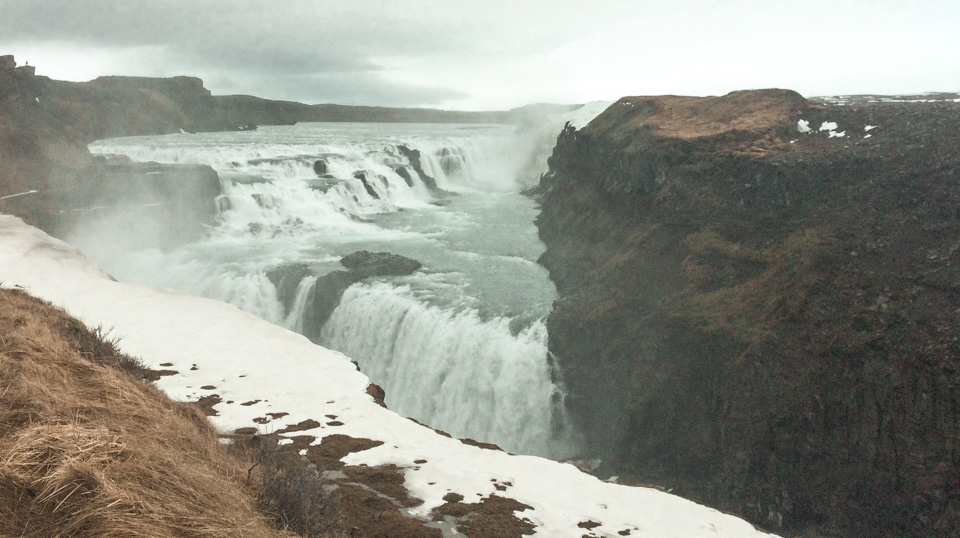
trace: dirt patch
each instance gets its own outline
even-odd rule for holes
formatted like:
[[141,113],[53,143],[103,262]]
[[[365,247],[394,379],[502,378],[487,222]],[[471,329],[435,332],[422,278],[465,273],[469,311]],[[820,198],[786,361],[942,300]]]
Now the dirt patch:
[[221,396],[214,394],[201,397],[200,399],[192,403],[198,407],[204,415],[208,417],[213,416],[218,416],[218,412],[214,408],[214,406],[222,402]]
[[355,438],[340,434],[335,434],[323,438],[321,444],[309,447],[308,458],[323,469],[341,469],[344,465],[340,460],[350,453],[362,451],[382,445],[384,442],[367,439]]
[[433,520],[440,521],[452,518],[455,522],[458,531],[471,538],[493,538],[516,537],[533,534],[535,527],[529,520],[519,517],[514,513],[533,509],[529,506],[512,499],[491,495],[474,504],[461,503],[463,497],[457,494],[449,494],[443,499],[449,502],[435,509],[432,513]]
[[489,450],[494,450],[503,452],[502,448],[495,444],[486,442],[477,441],[473,439],[469,438],[457,438],[463,444]]
[[340,433],[323,438],[319,445],[305,446],[310,438],[306,436],[296,437],[290,449],[306,450],[306,458],[320,469],[327,471],[338,471],[347,476],[329,479],[331,483],[337,485],[343,529],[351,536],[366,536],[439,538],[442,534],[439,529],[428,526],[428,522],[407,515],[402,509],[422,504],[421,500],[410,497],[404,486],[403,470],[393,465],[372,467],[364,466],[347,466],[340,461],[346,455],[383,445],[381,441],[349,437]]
[[290,425],[277,431],[276,434],[283,434],[309,430],[321,427],[320,423],[312,419],[308,419],[293,425]]
[[147,381],[153,382],[157,381],[163,377],[168,376],[176,375],[180,373],[175,370],[170,370],[166,369],[162,370],[144,369],[143,372],[143,379]]

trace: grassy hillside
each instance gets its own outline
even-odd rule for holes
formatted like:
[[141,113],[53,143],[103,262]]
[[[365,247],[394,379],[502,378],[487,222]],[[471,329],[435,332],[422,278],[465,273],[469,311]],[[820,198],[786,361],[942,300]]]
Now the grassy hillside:
[[0,291],[0,388],[0,536],[39,537],[63,536],[84,537],[136,536],[191,537],[279,537],[291,535],[273,529],[255,507],[259,487],[248,480],[249,462],[219,445],[216,433],[196,405],[175,402],[143,380],[153,374],[118,352],[113,344],[60,310],[13,288]]

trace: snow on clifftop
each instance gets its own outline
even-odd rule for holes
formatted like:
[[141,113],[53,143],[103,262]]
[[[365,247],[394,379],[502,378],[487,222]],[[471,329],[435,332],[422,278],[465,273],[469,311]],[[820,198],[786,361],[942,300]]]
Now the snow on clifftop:
[[[0,280],[4,286],[18,286],[63,308],[90,326],[109,328],[124,352],[140,357],[149,368],[178,370],[177,374],[164,377],[156,384],[176,399],[191,400],[215,393],[224,401],[214,407],[219,414],[211,420],[224,431],[253,426],[270,433],[305,420],[337,416],[313,429],[296,433],[316,436],[318,444],[326,435],[339,434],[382,441],[381,446],[347,455],[343,460],[348,465],[394,464],[403,470],[406,490],[424,503],[409,510],[412,515],[427,517],[450,492],[462,495],[466,503],[478,502],[494,494],[532,506],[516,515],[535,524],[535,536],[554,537],[578,536],[735,537],[767,536],[744,521],[657,490],[605,483],[568,465],[536,457],[518,456],[462,444],[382,408],[365,392],[370,381],[343,355],[315,345],[304,337],[268,323],[227,304],[168,291],[114,281],[71,246],[26,225],[16,217],[0,216]],[[253,420],[270,414],[289,413],[264,425]],[[586,521],[600,524],[589,529],[577,525]]]

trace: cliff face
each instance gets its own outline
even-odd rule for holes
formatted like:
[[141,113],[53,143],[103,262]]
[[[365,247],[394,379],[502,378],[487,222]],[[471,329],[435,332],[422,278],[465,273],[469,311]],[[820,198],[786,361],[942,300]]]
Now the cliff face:
[[184,77],[166,79],[103,77],[87,83],[60,82],[36,76],[32,67],[17,67],[12,56],[1,56],[0,61],[0,212],[15,214],[60,238],[78,226],[125,232],[123,236],[111,235],[112,241],[138,242],[140,246],[165,246],[197,237],[215,217],[214,199],[220,194],[219,178],[211,168],[198,166],[139,165],[120,161],[107,163],[93,158],[86,147],[89,142],[106,137],[177,132],[181,129],[212,129],[222,127],[205,112],[212,106],[212,98],[199,79]]
[[621,99],[583,130],[562,133],[541,186],[543,209],[537,224],[548,248],[540,261],[550,270],[561,295],[549,320],[550,350],[558,357],[570,395],[568,406],[610,473],[631,476],[743,515],[768,528],[796,530],[810,527],[847,536],[952,535],[960,526],[960,326],[960,149],[960,106],[956,102],[820,105],[787,91],[767,90],[709,98],[658,97]]

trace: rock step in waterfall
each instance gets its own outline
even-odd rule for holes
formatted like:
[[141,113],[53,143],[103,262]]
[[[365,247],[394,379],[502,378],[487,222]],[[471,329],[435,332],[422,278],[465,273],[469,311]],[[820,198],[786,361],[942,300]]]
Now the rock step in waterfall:
[[[321,328],[339,304],[344,291],[352,285],[365,279],[378,276],[403,276],[411,274],[423,267],[420,262],[406,257],[386,252],[373,253],[363,250],[345,256],[339,261],[348,270],[337,270],[320,275],[315,274],[309,264],[299,263],[283,265],[267,272],[267,277],[276,288],[286,316],[295,313],[300,320],[301,332],[313,341],[319,343]],[[311,285],[304,300],[296,312],[297,297],[306,278]]]

